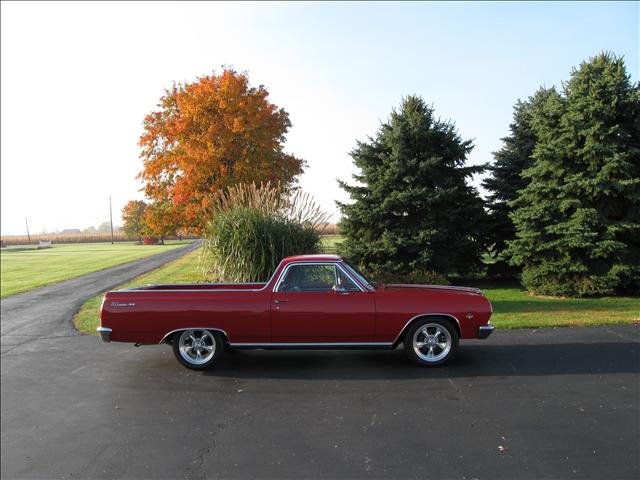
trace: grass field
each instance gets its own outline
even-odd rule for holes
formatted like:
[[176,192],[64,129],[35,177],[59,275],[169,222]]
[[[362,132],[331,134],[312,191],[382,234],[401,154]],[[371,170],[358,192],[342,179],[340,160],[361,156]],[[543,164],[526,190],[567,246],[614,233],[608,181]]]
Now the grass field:
[[501,328],[531,328],[557,326],[580,326],[640,322],[640,297],[606,297],[573,299],[575,298],[559,298],[539,297],[530,295],[516,283],[499,285],[493,284],[477,284],[492,303],[494,312],[491,322]]
[[0,250],[0,298],[4,297],[92,272],[180,247],[190,242],[169,241],[166,245],[139,245],[134,242],[126,242],[113,244],[107,243],[92,243],[54,245],[50,248],[44,249],[15,249],[9,248]]
[[343,241],[343,236],[339,234],[333,234],[329,235],[322,235],[322,247],[323,253],[332,254],[337,254],[337,248],[339,243]]
[[[560,326],[580,326],[640,322],[640,297],[608,297],[585,299],[543,298],[528,295],[518,284],[475,283],[492,302],[494,313],[491,322],[499,328],[530,328]],[[199,253],[197,250],[128,283],[122,287],[136,286],[152,283],[185,283],[200,281],[198,266]],[[79,330],[94,335],[98,322],[98,312],[103,295],[98,295],[84,304],[81,310],[74,318],[74,323]],[[325,245],[335,245],[336,238],[325,239]]]

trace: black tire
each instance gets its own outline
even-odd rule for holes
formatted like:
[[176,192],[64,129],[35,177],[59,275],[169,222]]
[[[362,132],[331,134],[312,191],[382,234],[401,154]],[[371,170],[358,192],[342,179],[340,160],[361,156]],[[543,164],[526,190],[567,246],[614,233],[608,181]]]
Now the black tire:
[[177,332],[173,338],[172,345],[174,354],[177,360],[184,366],[193,370],[203,370],[212,366],[223,352],[225,349],[225,345],[221,335],[217,332],[204,329],[191,329]]
[[[405,333],[403,341],[405,352],[410,359],[415,363],[421,366],[438,366],[443,364],[452,359],[457,353],[459,346],[459,336],[455,327],[452,322],[444,318],[432,317],[426,317],[415,322]],[[444,348],[442,344],[447,344]]]

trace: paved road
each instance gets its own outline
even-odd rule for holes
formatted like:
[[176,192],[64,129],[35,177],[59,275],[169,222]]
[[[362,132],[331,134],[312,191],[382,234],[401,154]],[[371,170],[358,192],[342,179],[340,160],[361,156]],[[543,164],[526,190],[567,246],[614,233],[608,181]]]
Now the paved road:
[[[405,361],[402,351],[366,352],[252,351],[229,353],[209,372],[190,372],[177,364],[168,346],[134,348],[129,345],[100,343],[96,338],[77,335],[38,336],[35,327],[31,339],[2,355],[2,404],[1,478],[462,478],[639,478],[640,326],[630,325],[617,327],[499,331],[487,340],[463,342],[461,353],[449,367],[424,370]],[[2,322],[16,323],[3,313]],[[65,319],[55,318],[62,329]]]
[[72,279],[5,298],[0,303],[1,318],[0,325],[0,353],[4,355],[19,346],[39,345],[39,339],[56,337],[81,335],[74,329],[70,319],[86,300],[100,293],[156,268],[200,246],[198,240],[190,245],[78,277]]

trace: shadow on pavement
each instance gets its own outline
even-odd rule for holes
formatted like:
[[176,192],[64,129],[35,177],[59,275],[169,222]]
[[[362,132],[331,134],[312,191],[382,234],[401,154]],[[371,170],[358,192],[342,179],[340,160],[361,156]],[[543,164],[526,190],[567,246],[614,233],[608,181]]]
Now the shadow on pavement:
[[268,378],[357,380],[388,379],[531,376],[544,375],[580,375],[622,373],[640,374],[640,344],[633,342],[614,343],[568,343],[524,345],[463,345],[456,358],[445,366],[437,368],[427,368],[416,366],[407,359],[401,348],[391,351],[240,351],[226,352],[213,368],[202,373],[206,376],[245,378]]

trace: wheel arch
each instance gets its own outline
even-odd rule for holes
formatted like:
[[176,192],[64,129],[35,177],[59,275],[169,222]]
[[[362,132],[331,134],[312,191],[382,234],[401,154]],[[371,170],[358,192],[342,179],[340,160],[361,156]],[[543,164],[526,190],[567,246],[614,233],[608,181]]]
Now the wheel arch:
[[455,316],[451,314],[439,313],[423,313],[425,314],[420,314],[413,317],[407,322],[400,332],[396,338],[393,343],[392,348],[396,348],[403,340],[404,336],[409,329],[416,323],[426,318],[439,318],[446,321],[450,322],[453,326],[458,334],[458,338],[462,338],[461,332],[461,328],[459,320]]
[[230,344],[228,334],[223,330],[219,328],[214,328],[201,326],[199,327],[186,327],[172,330],[165,334],[162,339],[159,343],[166,343],[171,344],[173,343],[173,339],[177,333],[186,331],[187,330],[205,330],[220,333],[226,346]]

